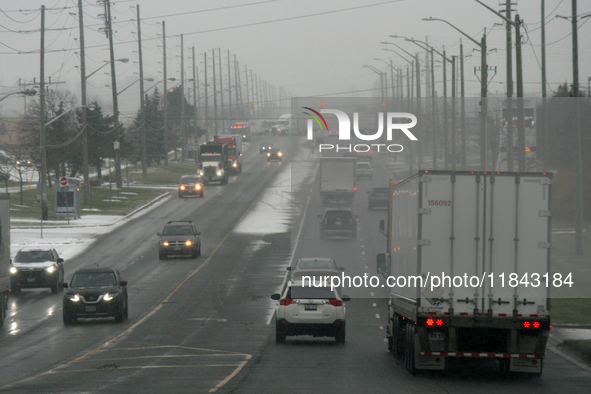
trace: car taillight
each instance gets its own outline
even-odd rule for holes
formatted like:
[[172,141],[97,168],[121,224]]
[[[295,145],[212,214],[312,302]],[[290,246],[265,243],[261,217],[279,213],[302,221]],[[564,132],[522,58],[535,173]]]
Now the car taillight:
[[427,326],[434,326],[435,322],[433,318],[428,318],[425,323],[426,323]]
[[541,328],[541,323],[538,321],[524,321],[522,324],[523,328],[529,329],[530,328],[537,329]]
[[337,306],[341,306],[343,305],[342,300],[338,299],[331,299],[330,298],[329,303],[332,305],[336,307]]
[[293,303],[293,300],[292,299],[284,298],[282,299],[280,299],[280,305],[284,305],[285,306],[289,305]]
[[436,325],[439,326],[443,326],[443,320],[441,319],[437,319],[436,321]]
[[356,191],[357,189],[357,188],[355,185],[353,188],[353,191]]

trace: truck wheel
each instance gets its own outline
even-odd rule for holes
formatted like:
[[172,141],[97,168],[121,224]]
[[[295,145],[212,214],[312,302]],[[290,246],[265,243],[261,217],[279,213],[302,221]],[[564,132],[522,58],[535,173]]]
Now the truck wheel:
[[405,343],[404,338],[404,332],[401,328],[400,323],[400,316],[395,313],[392,322],[392,337],[393,347],[392,351],[395,356],[399,357],[403,355],[405,347],[404,346]]
[[413,322],[408,322],[406,327],[406,336],[405,359],[405,365],[407,370],[411,375],[415,375],[417,371],[415,364],[415,328]]

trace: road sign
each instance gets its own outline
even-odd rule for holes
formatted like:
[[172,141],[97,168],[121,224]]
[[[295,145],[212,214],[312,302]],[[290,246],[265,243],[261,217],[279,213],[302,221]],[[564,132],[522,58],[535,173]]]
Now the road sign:
[[68,178],[66,177],[61,177],[60,180],[60,185],[63,186],[68,186]]

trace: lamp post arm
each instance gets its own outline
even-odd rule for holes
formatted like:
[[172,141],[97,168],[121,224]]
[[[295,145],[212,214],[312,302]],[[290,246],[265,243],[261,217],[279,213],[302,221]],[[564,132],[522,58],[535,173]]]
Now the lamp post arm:
[[109,64],[111,63],[109,62],[107,62],[105,63],[96,70],[88,75],[86,76],[86,80],[87,79],[103,68]]
[[475,0],[475,1],[483,6],[507,22],[508,23],[515,27],[515,22],[511,20],[492,8],[478,0]]
[[[415,55],[405,50],[405,49],[398,45],[394,43],[388,43],[395,46],[406,53],[409,57],[410,56],[414,58]],[[390,37],[397,38],[405,38],[405,37],[393,35],[390,35]]]
[[383,50],[388,51],[394,52],[395,53],[408,63],[410,64],[413,62],[409,60],[404,57],[404,56],[397,52],[397,51],[385,48],[383,48]]
[[481,43],[477,41],[470,36],[466,33],[459,29],[455,26],[449,22],[445,20],[437,18],[433,18],[432,17],[428,18],[424,18],[421,20],[426,21],[439,21],[443,22],[447,24],[466,37],[478,46],[482,47]]
[[57,116],[45,124],[45,127],[49,126],[51,124],[56,121],[60,118],[73,111],[79,108],[84,108],[93,107],[90,105],[85,105],[83,106],[76,106],[71,108],[67,110],[61,114]]

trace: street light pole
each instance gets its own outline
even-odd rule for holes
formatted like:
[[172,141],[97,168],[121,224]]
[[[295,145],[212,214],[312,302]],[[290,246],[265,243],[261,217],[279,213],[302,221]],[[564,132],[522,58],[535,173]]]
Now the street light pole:
[[486,48],[486,29],[484,32],[480,43],[464,32],[462,31],[452,24],[445,20],[431,17],[432,18],[423,18],[423,21],[440,21],[447,24],[466,37],[479,47],[481,51],[481,115],[480,124],[481,131],[480,156],[480,166],[482,171],[487,171],[487,133],[486,129],[487,113],[487,84],[488,80],[487,71]]

